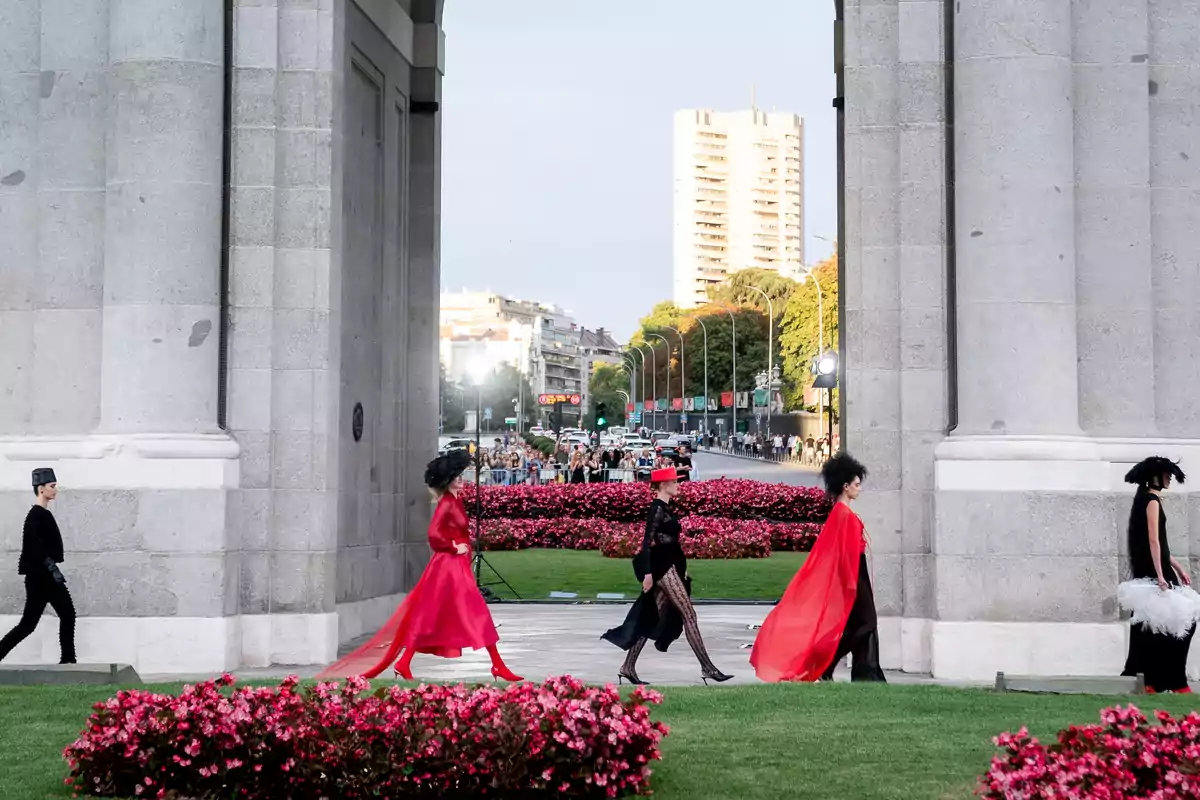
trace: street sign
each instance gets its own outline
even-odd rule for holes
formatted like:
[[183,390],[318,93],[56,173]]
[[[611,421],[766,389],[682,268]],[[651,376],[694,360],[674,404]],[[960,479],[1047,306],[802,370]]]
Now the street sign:
[[641,423],[642,419],[642,415],[641,412],[632,412],[630,415],[630,422],[637,424]]
[[581,405],[581,394],[542,394],[538,396],[538,404],[544,406],[550,406],[560,404],[569,404],[575,406]]
[[491,421],[493,417],[492,407],[486,407],[484,410],[484,415],[483,417],[485,421]]
[[681,425],[687,426],[688,418],[688,413],[684,412],[680,414],[681,421]]
[[510,425],[517,425],[517,417],[505,417],[505,424]]

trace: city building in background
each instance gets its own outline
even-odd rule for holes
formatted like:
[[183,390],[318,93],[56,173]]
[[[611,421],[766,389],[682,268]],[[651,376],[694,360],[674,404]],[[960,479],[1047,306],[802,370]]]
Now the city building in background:
[[801,271],[804,260],[803,185],[803,120],[796,114],[751,109],[732,112],[690,109],[676,112],[674,127],[674,238],[673,242],[674,302],[683,309],[706,303],[708,287],[721,283],[737,271],[753,267],[771,269],[792,278]]
[[590,375],[598,363],[619,364],[621,347],[603,327],[593,331],[578,325],[569,312],[550,304],[515,299],[491,292],[443,292],[441,299],[439,353],[448,379],[456,383],[468,380],[471,366],[479,360],[491,365],[508,364],[518,369],[527,380],[535,396],[527,416],[546,422],[548,410],[538,408],[535,397],[542,394],[580,395],[583,399],[579,406],[564,407],[564,425],[579,425],[585,409]]

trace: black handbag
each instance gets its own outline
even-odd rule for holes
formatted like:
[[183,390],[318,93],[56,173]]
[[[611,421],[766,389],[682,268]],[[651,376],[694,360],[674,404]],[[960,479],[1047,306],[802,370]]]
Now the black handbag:
[[47,557],[43,562],[54,581],[60,585],[66,585],[65,577],[56,563],[51,558]]

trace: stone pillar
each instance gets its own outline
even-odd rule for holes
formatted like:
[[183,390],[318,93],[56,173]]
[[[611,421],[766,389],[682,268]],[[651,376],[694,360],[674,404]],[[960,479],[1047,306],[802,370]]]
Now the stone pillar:
[[222,188],[223,6],[222,0],[111,0],[109,63],[110,110],[107,131],[107,222],[103,325],[103,369],[101,381],[101,431],[114,434],[143,433],[197,434],[217,432],[219,272]]
[[1079,435],[1075,301],[1072,43],[1070,4],[1056,0],[961,0],[955,22],[956,201],[959,403],[959,434],[1008,436],[1039,435]]
[[1098,436],[1153,436],[1155,432],[1154,405],[1154,305],[1151,285],[1149,159],[1148,33],[1146,0],[1092,0],[1072,3],[1074,28],[1075,167],[1077,184],[1075,202],[1076,277],[1079,360],[1080,424],[1087,433]]
[[38,245],[37,229],[39,140],[38,113],[40,90],[40,2],[6,3],[0,11],[0,24],[4,25],[5,39],[0,51],[0,156],[0,240],[5,244],[0,249],[0,386],[0,435],[27,434],[32,426],[32,386],[34,339],[33,308],[34,278]]
[[[1200,439],[1200,403],[1196,402],[1200,379],[1200,248],[1196,247],[1200,220],[1200,150],[1196,140],[1197,54],[1196,43],[1197,8],[1191,4],[1149,0],[1148,70],[1150,177],[1152,213],[1152,278],[1154,297],[1154,380],[1158,429],[1164,436],[1185,439]],[[1193,461],[1192,472],[1200,466]]]
[[43,0],[41,7],[41,49],[39,143],[39,169],[37,177],[39,257],[34,260],[37,278],[32,287],[34,303],[32,379],[31,433],[68,435],[92,432],[99,421],[104,263],[106,164],[105,134],[109,35],[109,0]]
[[407,291],[407,313],[408,371],[404,401],[405,408],[402,461],[406,479],[406,534],[404,586],[412,587],[428,560],[426,538],[430,512],[429,495],[422,490],[424,466],[436,448],[439,382],[438,351],[438,310],[440,306],[441,112],[430,113],[441,102],[445,43],[440,24],[440,1],[435,9],[414,8],[414,68],[412,72],[412,105],[423,112],[409,115],[409,267]]

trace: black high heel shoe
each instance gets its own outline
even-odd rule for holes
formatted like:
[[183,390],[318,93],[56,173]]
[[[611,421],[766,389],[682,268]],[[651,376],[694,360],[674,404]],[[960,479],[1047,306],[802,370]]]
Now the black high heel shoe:
[[620,686],[623,680],[627,681],[633,685],[637,686],[648,685],[647,681],[642,680],[635,675],[631,675],[623,672],[618,672],[618,682]]
[[706,686],[708,685],[708,681],[711,680],[718,683],[723,683],[733,678],[733,675],[724,673],[719,670],[715,670],[711,673],[702,673],[702,679]]

